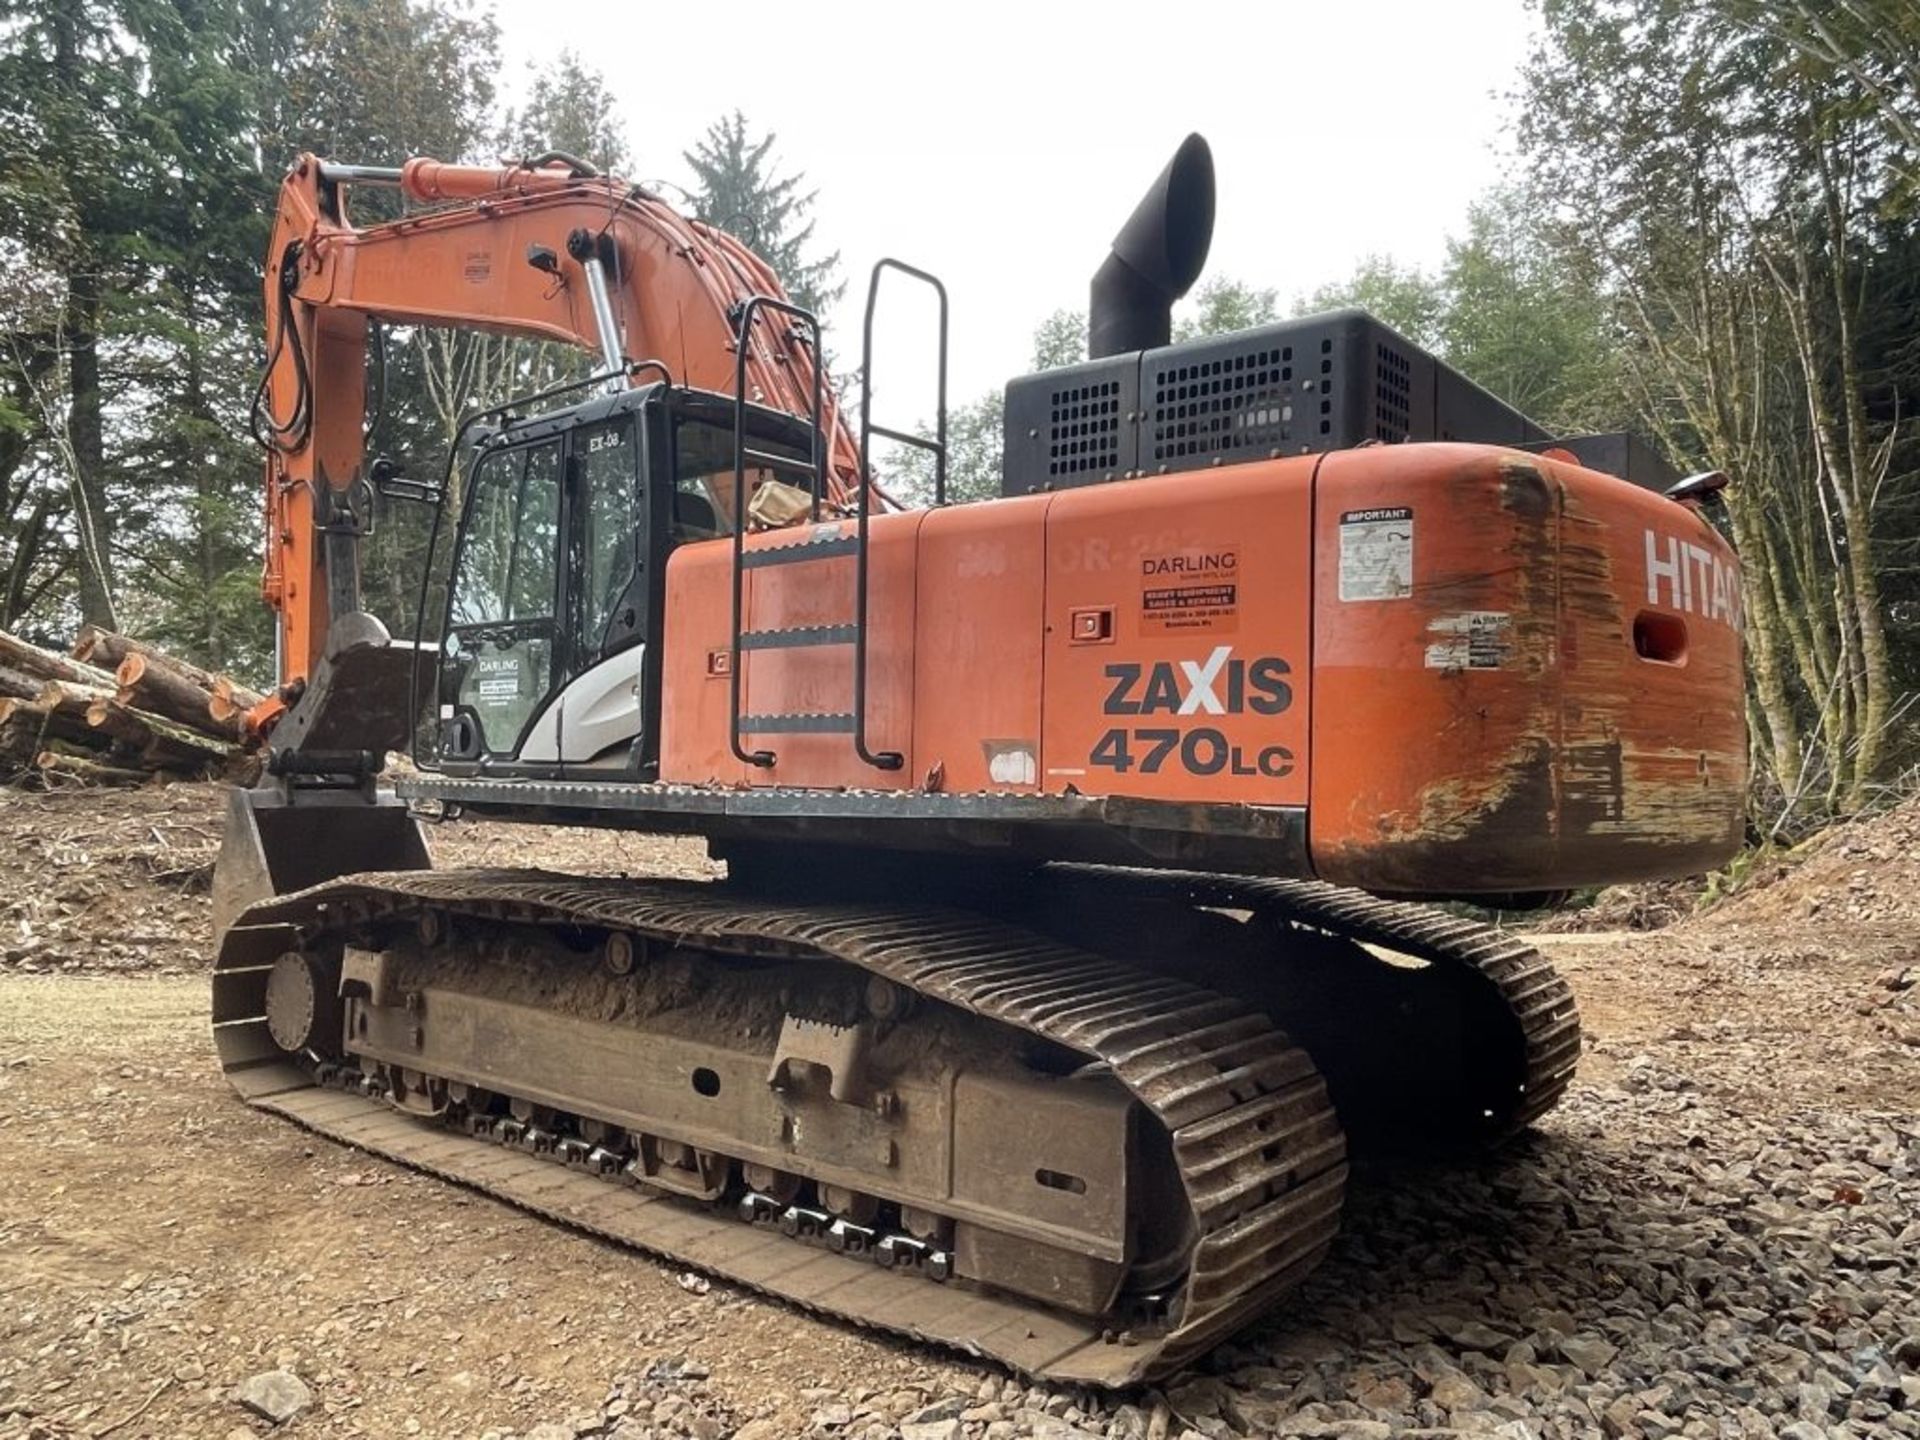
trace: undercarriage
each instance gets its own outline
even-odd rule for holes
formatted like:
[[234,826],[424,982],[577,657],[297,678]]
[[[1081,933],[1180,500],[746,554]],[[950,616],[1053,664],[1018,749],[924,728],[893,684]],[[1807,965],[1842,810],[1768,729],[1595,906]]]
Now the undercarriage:
[[573,1225],[815,1310],[980,1353],[1047,1380],[1119,1387],[1168,1374],[1266,1310],[1322,1258],[1336,1234],[1350,1154],[1470,1152],[1502,1141],[1550,1108],[1571,1078],[1580,1040],[1571,994],[1535,950],[1485,925],[1316,883],[1090,866],[1051,866],[926,880],[938,904],[867,899],[881,884],[776,885],[743,855],[729,883],[584,879],[521,871],[411,871],[355,876],[251,905],[224,935],[215,977],[214,1016],[222,1065],[243,1097],[325,1134],[481,1189]]

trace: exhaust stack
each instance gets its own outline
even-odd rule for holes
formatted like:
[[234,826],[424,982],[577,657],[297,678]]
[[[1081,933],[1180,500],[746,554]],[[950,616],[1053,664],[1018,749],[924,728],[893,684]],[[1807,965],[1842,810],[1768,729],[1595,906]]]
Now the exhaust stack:
[[1209,250],[1215,211],[1214,175],[1210,147],[1197,132],[1187,137],[1115,238],[1111,252],[1091,281],[1088,347],[1091,360],[1166,345],[1171,339],[1171,305],[1189,290],[1203,268]]

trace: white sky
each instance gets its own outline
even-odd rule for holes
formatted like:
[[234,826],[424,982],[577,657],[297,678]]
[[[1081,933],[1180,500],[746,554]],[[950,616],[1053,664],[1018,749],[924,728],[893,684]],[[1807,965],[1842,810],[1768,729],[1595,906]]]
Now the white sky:
[[[1208,272],[1278,289],[1283,302],[1348,273],[1370,251],[1432,267],[1471,200],[1499,176],[1501,139],[1530,26],[1523,0],[1416,0],[1120,4],[776,5],[754,0],[570,7],[547,0],[495,0],[510,99],[535,66],[570,46],[603,71],[620,104],[640,179],[691,183],[680,156],[716,116],[739,106],[757,131],[777,132],[776,154],[817,186],[817,240],[841,253],[849,294],[826,322],[842,370],[857,366],[868,269],[884,254],[930,269],[946,282],[953,302],[950,397],[957,405],[1029,368],[1032,329],[1057,307],[1085,308],[1087,283],[1124,218],[1190,129],[1206,135],[1215,155],[1219,208]],[[901,426],[929,412],[931,331],[906,318],[920,300],[903,292],[895,312],[883,295],[876,420]]]

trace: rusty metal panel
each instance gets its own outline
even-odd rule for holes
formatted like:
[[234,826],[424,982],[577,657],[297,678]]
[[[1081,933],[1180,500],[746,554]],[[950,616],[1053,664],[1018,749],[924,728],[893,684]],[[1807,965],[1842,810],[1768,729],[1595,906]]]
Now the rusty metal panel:
[[1114,1086],[966,1072],[955,1083],[953,1128],[954,1198],[983,1213],[1019,1217],[1028,1225],[1054,1226],[1079,1244],[1100,1239],[1099,1255],[1113,1261],[1126,1255],[1132,1098]]
[[[1641,652],[1635,618],[1649,608],[1645,549],[1669,533],[1725,585],[1738,583],[1733,553],[1697,513],[1625,482],[1542,457],[1462,447],[1379,448],[1328,457],[1317,479],[1312,859],[1321,877],[1381,892],[1438,895],[1563,889],[1710,868],[1737,850],[1746,771],[1737,616],[1688,616],[1689,650],[1677,664]],[[1391,516],[1395,542],[1376,517]]]

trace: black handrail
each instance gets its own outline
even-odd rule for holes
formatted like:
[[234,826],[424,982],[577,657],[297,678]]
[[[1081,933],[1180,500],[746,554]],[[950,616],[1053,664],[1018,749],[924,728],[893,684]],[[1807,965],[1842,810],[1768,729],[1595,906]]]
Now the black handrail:
[[[857,754],[864,763],[886,771],[901,768],[905,759],[898,751],[872,751],[867,742],[867,679],[869,644],[870,554],[869,534],[872,485],[870,442],[874,434],[933,454],[935,467],[935,505],[944,505],[947,467],[947,371],[948,297],[943,283],[930,273],[892,258],[881,258],[872,269],[863,327],[859,500],[857,522],[853,732]],[[939,299],[939,332],[936,437],[932,440],[873,424],[871,416],[873,385],[873,327],[881,277],[890,268],[932,286]]]
[[[814,313],[777,297],[757,294],[746,300],[740,310],[735,339],[734,452],[734,493],[732,547],[731,629],[729,653],[730,750],[736,760],[760,769],[775,764],[775,753],[764,749],[746,750],[741,740],[743,598],[744,594],[744,547],[747,525],[746,466],[749,453],[746,443],[746,377],[753,323],[762,309],[783,314],[805,325],[811,334],[814,353],[811,422],[811,461],[804,467],[809,475],[813,520],[818,521],[825,469],[821,425],[823,400],[820,328]],[[788,460],[788,469],[804,468]]]

